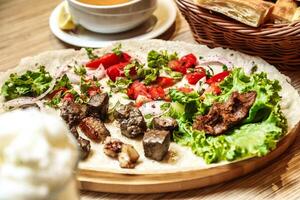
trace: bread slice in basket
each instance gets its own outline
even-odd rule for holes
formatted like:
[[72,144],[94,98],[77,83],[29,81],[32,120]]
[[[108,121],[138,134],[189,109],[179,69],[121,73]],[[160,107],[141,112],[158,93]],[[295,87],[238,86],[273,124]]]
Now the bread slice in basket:
[[196,3],[200,6],[207,9],[224,14],[225,15],[236,20],[253,27],[258,27],[268,19],[273,9],[273,3],[265,2],[261,0],[253,0],[249,1],[243,0],[195,0]]

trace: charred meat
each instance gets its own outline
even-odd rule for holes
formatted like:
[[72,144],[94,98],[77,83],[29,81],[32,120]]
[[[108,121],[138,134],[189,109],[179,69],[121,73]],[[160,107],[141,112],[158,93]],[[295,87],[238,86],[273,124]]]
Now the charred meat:
[[108,156],[113,158],[117,158],[119,153],[120,153],[122,148],[123,142],[119,141],[121,140],[110,138],[111,137],[107,137],[104,143],[104,153]]
[[85,105],[79,104],[72,101],[64,101],[60,109],[61,112],[61,116],[66,122],[69,126],[70,127],[78,125],[82,119],[86,116],[86,109],[87,109]]
[[70,126],[70,131],[75,138],[77,139],[79,136],[77,129],[77,127],[76,126],[72,126],[71,128]]
[[135,167],[137,162],[139,158],[139,154],[138,153],[132,145],[127,144],[123,144],[121,150],[121,151],[118,155],[118,159],[120,166],[120,167],[125,168],[133,168]]
[[114,115],[115,119],[119,121],[120,125],[121,133],[127,137],[132,138],[134,138],[140,135],[146,131],[146,123],[143,116],[138,108],[134,107],[134,105],[133,104],[129,104],[127,105],[121,106],[115,110]]
[[87,137],[96,142],[102,142],[107,138],[105,137],[110,136],[110,134],[108,130],[105,126],[103,122],[102,123],[99,119],[92,117],[87,117],[82,120],[79,126],[82,131]]
[[145,156],[149,158],[154,160],[161,161],[167,153],[170,145],[170,133],[169,131],[161,130],[148,130],[145,134],[143,138],[143,144]]
[[85,139],[81,137],[80,137],[77,139],[78,143],[78,144],[80,148],[80,156],[81,160],[84,160],[89,156],[91,148],[90,141]]
[[105,119],[108,111],[109,101],[109,97],[107,93],[103,93],[101,94],[97,94],[91,97],[88,103],[87,104],[87,114],[88,116],[92,116],[100,119],[103,120]]
[[224,133],[230,128],[244,120],[248,115],[249,111],[251,107],[255,101],[257,95],[255,91],[252,91],[241,94],[237,92],[233,92],[227,101],[223,103],[214,103],[207,114],[202,116],[197,117],[193,124],[193,128],[199,130],[203,130],[206,134],[213,135],[219,135]]
[[178,129],[178,124],[176,120],[170,117],[155,117],[154,119],[153,117],[152,124],[154,129],[163,130],[169,131],[172,132],[177,129]]

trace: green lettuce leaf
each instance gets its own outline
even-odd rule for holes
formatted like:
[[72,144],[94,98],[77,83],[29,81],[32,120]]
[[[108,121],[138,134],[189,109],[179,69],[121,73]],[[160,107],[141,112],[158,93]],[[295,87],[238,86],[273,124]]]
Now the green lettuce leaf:
[[[191,147],[192,151],[197,155],[202,157],[208,163],[213,163],[225,160],[230,161],[243,158],[257,156],[264,156],[276,147],[278,140],[286,133],[287,127],[287,122],[281,111],[279,104],[281,97],[278,95],[281,88],[278,81],[268,79],[266,73],[257,73],[247,76],[242,69],[236,68],[231,73],[220,85],[222,91],[221,95],[217,96],[210,93],[206,94],[204,101],[196,100],[198,95],[194,94],[188,95],[174,91],[169,92],[172,100],[180,102],[184,107],[186,112],[193,112],[187,109],[192,102],[194,102],[191,107],[196,111],[193,117],[185,117],[186,114],[182,114],[180,118],[178,118],[179,130],[173,134],[174,139],[177,143]],[[242,92],[257,91],[257,98],[249,111],[249,115],[241,124],[230,130],[225,135],[213,136],[205,135],[204,131],[193,130],[192,123],[195,116],[205,114],[210,106],[215,102],[223,102],[227,100],[234,91]]]

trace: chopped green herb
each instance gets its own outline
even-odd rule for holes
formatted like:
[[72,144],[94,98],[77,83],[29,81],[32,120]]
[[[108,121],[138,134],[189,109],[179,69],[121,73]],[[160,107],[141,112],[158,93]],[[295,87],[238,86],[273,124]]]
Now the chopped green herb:
[[[143,71],[143,69],[144,65],[140,64],[137,60],[133,60],[131,63],[126,66],[125,65],[124,72],[124,73],[126,77],[134,80],[142,75]],[[132,74],[131,76],[130,72],[132,68],[135,68],[137,72],[138,77],[132,77]]]
[[142,72],[142,74],[140,73],[141,76],[144,77],[144,82],[147,86],[148,85],[155,81],[159,75],[159,69],[153,68],[145,68]]
[[223,71],[228,71],[228,67],[225,65],[222,66]]
[[3,95],[7,101],[8,100],[26,96],[29,97],[35,97],[40,95],[48,89],[52,80],[52,78],[49,72],[45,71],[45,67],[44,66],[40,66],[36,71],[32,71],[28,70],[28,71],[21,75],[19,75],[15,73],[10,75],[9,79],[2,85],[1,91],[1,95]]
[[178,56],[176,52],[172,54],[168,54],[168,52],[166,51],[162,51],[158,52],[158,51],[153,50],[148,53],[147,62],[148,60],[148,67],[153,68],[157,68],[166,67],[168,65],[169,61],[178,59]]
[[74,69],[74,73],[80,76],[86,75],[87,72],[84,66],[81,65],[81,66],[76,67],[75,65]]
[[122,51],[121,50],[122,46],[121,43],[119,44],[113,49],[112,48],[112,52],[116,54],[117,56],[121,56],[122,55]]
[[199,56],[199,58],[200,60],[204,58],[203,56]]
[[251,68],[251,74],[253,74],[257,71],[258,67],[259,66],[255,65]]
[[98,58],[98,56],[93,53],[93,50],[95,49],[91,48],[85,48],[86,51],[89,58],[89,59],[93,59],[91,60]]
[[132,82],[132,80],[126,78],[120,77],[118,77],[114,83],[112,80],[108,80],[107,83],[110,87],[112,92],[121,92],[125,93],[127,90],[127,89]]
[[53,91],[63,88],[70,89],[74,86],[72,86],[70,81],[67,75],[65,73],[61,79],[57,81],[53,90]]

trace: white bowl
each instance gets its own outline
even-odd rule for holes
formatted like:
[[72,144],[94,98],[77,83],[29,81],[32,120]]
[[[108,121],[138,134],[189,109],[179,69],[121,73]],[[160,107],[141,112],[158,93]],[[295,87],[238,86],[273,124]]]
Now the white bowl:
[[75,23],[80,25],[89,30],[94,32],[105,33],[116,33],[126,31],[132,29],[141,24],[149,18],[156,9],[157,0],[132,0],[127,3],[109,6],[101,6],[85,4],[80,2],[76,0],[67,0],[71,14]]

